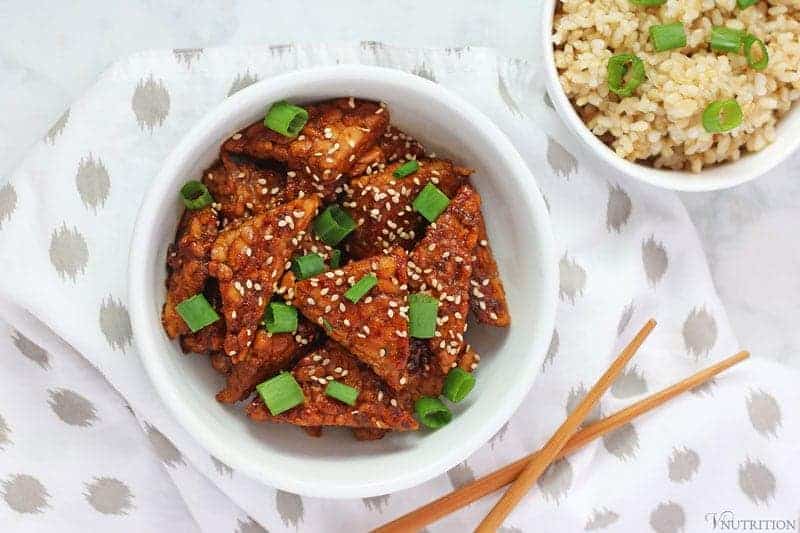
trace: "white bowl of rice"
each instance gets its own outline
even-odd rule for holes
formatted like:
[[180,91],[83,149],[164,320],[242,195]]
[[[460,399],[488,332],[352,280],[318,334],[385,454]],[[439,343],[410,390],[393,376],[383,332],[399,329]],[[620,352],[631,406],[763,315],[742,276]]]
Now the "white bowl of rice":
[[[624,174],[664,188],[689,191],[707,191],[731,187],[756,178],[777,165],[800,147],[800,1],[788,0],[545,0],[542,33],[547,89],[556,110],[571,129],[601,158]],[[629,63],[622,84],[631,83],[630,96],[619,95],[620,84],[610,80],[617,94],[609,88],[608,60],[620,54],[635,54],[644,68],[644,76],[637,86]],[[715,123],[720,132],[703,119],[712,103],[732,100],[742,118],[732,121],[724,115]],[[682,40],[673,42],[672,48],[657,52],[650,27],[676,25]],[[741,36],[738,50],[725,51],[711,41],[724,34]],[[767,65],[763,66],[764,57],[756,40],[762,42],[768,52]]]

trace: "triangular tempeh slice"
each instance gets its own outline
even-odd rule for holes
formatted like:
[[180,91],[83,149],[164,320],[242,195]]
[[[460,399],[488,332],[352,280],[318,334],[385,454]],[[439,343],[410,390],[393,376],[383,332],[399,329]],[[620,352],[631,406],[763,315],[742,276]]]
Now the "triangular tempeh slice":
[[478,220],[480,213],[480,198],[471,186],[465,185],[460,189],[444,212],[428,228],[425,236],[409,256],[409,285],[413,291],[428,293],[439,300],[439,305],[435,337],[429,340],[429,344],[443,373],[447,373],[455,363],[464,345],[464,334],[467,328],[467,317],[469,309],[469,282],[472,272],[471,255],[478,238]]
[[224,349],[234,364],[246,359],[265,308],[297,245],[317,213],[319,202],[318,197],[312,196],[297,199],[267,212],[231,225],[220,233],[211,250],[210,275],[218,279],[224,317],[227,328]]
[[198,210],[186,210],[181,219],[174,244],[169,247],[167,259],[168,275],[166,283],[167,289],[165,302],[162,312],[162,322],[167,333],[170,338],[189,333],[189,328],[177,312],[176,307],[182,301],[203,291],[208,275],[208,264],[210,251],[217,236],[218,218],[215,210],[209,206]]
[[376,146],[389,124],[389,113],[385,106],[376,102],[351,98],[341,98],[304,106],[310,117],[298,137],[288,138],[265,127],[262,120],[235,134],[223,144],[223,151],[248,155],[255,158],[281,161],[286,163],[290,169],[309,182],[318,193],[327,194],[334,190],[342,178],[349,174],[359,158]]
[[510,325],[510,315],[503,284],[499,274],[498,267],[488,240],[484,219],[482,213],[479,218],[478,231],[478,242],[473,252],[474,257],[472,279],[471,278],[470,306],[472,311],[479,322],[499,327],[506,327]]
[[[400,407],[394,394],[370,369],[336,343],[329,341],[322,347],[299,360],[292,373],[303,391],[305,403],[276,416],[271,414],[260,398],[255,399],[247,408],[247,413],[253,420],[280,422],[306,427],[323,426],[341,426],[359,428],[387,429],[401,431],[418,429],[418,424],[411,414]],[[359,394],[355,405],[350,406],[325,394],[327,383],[334,380],[357,389]]]
[[424,159],[418,161],[420,168],[414,173],[403,178],[397,178],[392,174],[402,163],[387,165],[383,171],[372,173],[353,180],[345,190],[346,197],[342,205],[359,225],[347,240],[347,248],[354,258],[372,257],[398,245],[409,250],[417,240],[426,221],[412,209],[412,203],[427,183],[434,183],[447,197],[452,197],[470,174],[471,170],[454,165],[451,161],[436,159]]
[[[409,352],[407,313],[407,259],[404,251],[399,249],[393,253],[351,263],[338,269],[296,283],[288,293],[293,295],[293,304],[308,318],[325,329],[327,334],[367,364],[394,389],[400,388],[405,384],[404,374]],[[369,274],[375,274],[378,283],[355,304],[347,299],[345,294],[351,286]]]

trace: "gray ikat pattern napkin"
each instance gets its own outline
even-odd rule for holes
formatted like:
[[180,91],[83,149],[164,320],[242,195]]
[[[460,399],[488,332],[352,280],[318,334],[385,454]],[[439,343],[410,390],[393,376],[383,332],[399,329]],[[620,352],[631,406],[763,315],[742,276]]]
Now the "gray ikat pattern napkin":
[[[638,327],[651,315],[660,322],[649,342],[592,414],[592,420],[613,412],[739,349],[711,282],[701,247],[683,206],[674,194],[623,180],[586,153],[562,127],[543,90],[538,65],[500,57],[488,49],[412,50],[373,43],[182,50],[141,53],[115,64],[53,126],[7,181],[0,182],[0,318],[0,347],[3,381],[0,391],[0,521],[18,531],[106,529],[116,531],[360,531],[371,528],[498,467],[541,445]],[[170,149],[199,118],[231,94],[255,81],[298,68],[341,63],[363,63],[399,68],[436,81],[476,104],[508,134],[532,169],[548,202],[559,248],[560,304],[557,324],[541,374],[523,407],[481,450],[440,477],[411,490],[362,500],[342,501],[305,498],[258,484],[211,457],[168,415],[145,376],[133,343],[127,310],[125,278],[128,245],[139,200]],[[800,392],[796,373],[756,356],[750,362],[554,464],[508,520],[503,531],[711,531],[725,520],[785,520],[795,528],[800,517],[800,482],[797,478]],[[429,531],[461,531],[474,526],[495,501],[495,495],[433,525]]]

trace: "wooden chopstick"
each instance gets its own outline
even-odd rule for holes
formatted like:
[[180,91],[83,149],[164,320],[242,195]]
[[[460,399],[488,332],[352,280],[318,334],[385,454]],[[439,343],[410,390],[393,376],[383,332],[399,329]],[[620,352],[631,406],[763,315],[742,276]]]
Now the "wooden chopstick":
[[[525,467],[539,452],[537,451],[511,463],[382,526],[373,531],[377,533],[390,533],[420,530],[426,526],[468,505],[514,481]],[[718,374],[748,358],[750,354],[744,350],[734,355],[698,372],[679,382],[649,396],[577,432],[566,444],[556,459],[563,457],[579,449],[593,440],[618,428],[639,416],[662,405],[673,398],[708,381]]]
[[656,325],[654,320],[650,319],[614,361],[535,457],[531,459],[506,492],[482,521],[476,529],[476,533],[494,533],[551,463],[552,463],[601,397],[610,387]]

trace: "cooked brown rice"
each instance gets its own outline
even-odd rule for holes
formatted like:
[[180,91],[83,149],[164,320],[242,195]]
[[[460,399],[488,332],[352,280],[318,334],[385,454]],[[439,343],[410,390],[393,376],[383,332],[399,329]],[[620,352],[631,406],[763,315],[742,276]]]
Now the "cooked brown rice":
[[[624,158],[666,168],[699,171],[705,166],[738,159],[744,151],[758,151],[775,139],[775,125],[800,96],[800,0],[763,0],[746,9],[738,8],[736,0],[669,0],[658,8],[643,8],[625,0],[562,0],[556,10],[554,30],[555,61],[563,88],[588,127]],[[724,26],[747,31],[763,41],[769,52],[769,64],[764,71],[749,69],[744,55],[726,54],[712,51],[708,45],[712,26]],[[609,58],[616,53],[634,53],[645,62],[646,78],[631,97],[621,98],[609,91],[606,72]],[[722,135],[706,133],[701,121],[702,112],[712,101],[735,97],[745,114],[742,125]],[[651,25],[682,21],[686,29],[687,47],[658,53],[650,43],[648,30]]]

